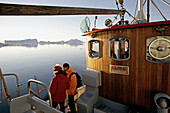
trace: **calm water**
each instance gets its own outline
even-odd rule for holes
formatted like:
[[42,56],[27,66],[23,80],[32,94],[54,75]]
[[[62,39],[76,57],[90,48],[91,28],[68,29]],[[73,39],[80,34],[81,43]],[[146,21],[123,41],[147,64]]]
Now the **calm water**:
[[[85,45],[74,46],[66,45],[38,45],[38,47],[29,48],[27,47],[4,47],[0,48],[0,66],[2,70],[3,74],[10,73],[14,73],[18,75],[19,77],[19,83],[24,85],[20,85],[20,95],[28,94],[27,93],[27,86],[26,82],[30,79],[34,79],[34,75],[36,75],[38,80],[39,80],[45,83],[49,86],[51,80],[53,76],[53,66],[56,64],[61,64],[61,65],[65,62],[66,62],[70,63],[73,69],[81,74],[82,72],[86,67],[85,49]],[[17,96],[15,78],[13,77],[5,77],[9,91],[12,97],[13,98]],[[6,99],[5,93],[3,93],[4,100],[2,104],[0,104],[0,113],[8,113],[9,111],[9,107],[7,102]],[[41,96],[46,98],[47,97],[45,91],[41,93]],[[35,88],[32,88],[36,90],[36,86]],[[30,86],[34,87],[35,85]]]

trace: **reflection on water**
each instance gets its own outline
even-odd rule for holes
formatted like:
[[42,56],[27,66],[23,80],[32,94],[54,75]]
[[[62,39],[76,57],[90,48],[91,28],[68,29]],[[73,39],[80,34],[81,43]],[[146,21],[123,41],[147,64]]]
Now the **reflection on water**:
[[37,48],[38,44],[17,44],[13,45],[7,45],[10,46],[18,46],[31,48],[32,47]]
[[[86,66],[85,51],[85,45],[76,46],[64,45],[38,45],[38,47],[36,48],[16,47],[6,47],[0,48],[0,66],[4,74],[9,73],[14,73],[18,75],[19,77],[19,83],[24,85],[20,85],[20,95],[23,95],[27,93],[27,86],[26,82],[31,78],[34,79],[34,75],[36,75],[38,80],[42,81],[49,85],[50,82],[53,76],[53,67],[56,63],[61,65],[65,62],[66,62],[70,63],[74,70],[80,73],[81,74],[83,70],[84,70]],[[11,95],[12,98],[16,97],[17,95],[15,78],[13,77],[4,77],[7,82],[7,86]],[[0,108],[4,113],[9,112],[8,108],[5,93],[4,96],[4,100],[2,104],[0,104]],[[46,95],[45,92],[42,96]]]

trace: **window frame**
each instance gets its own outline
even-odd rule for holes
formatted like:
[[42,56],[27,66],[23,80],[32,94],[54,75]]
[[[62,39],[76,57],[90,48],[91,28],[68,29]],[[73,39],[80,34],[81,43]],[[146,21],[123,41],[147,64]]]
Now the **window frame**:
[[[93,59],[98,59],[101,57],[100,53],[101,55],[100,50],[101,52],[100,48],[101,50],[100,45],[100,41],[99,40],[91,40],[89,41],[88,42],[88,56]],[[97,41],[99,44],[99,54],[98,52],[99,56],[98,57],[94,57],[89,54],[90,47],[89,42],[94,42]]]
[[[162,34],[164,35],[153,35],[149,37],[148,36],[145,40],[145,60],[153,63],[161,63],[159,64],[164,63],[170,63],[170,59],[169,61],[160,61],[158,62],[159,61],[149,60],[147,57],[148,53],[149,55],[148,51],[149,53],[147,46],[147,42],[148,44],[147,40],[153,38],[157,36],[170,36],[170,35],[166,34]],[[168,56],[168,58],[169,58],[169,57]]]
[[[109,58],[116,61],[125,61],[130,59],[130,39],[125,37],[114,37],[116,38],[111,38],[109,41]],[[118,59],[111,57],[111,43],[117,39],[120,39],[118,38],[127,39],[129,43],[128,42],[129,50],[129,54],[128,58],[124,59]]]

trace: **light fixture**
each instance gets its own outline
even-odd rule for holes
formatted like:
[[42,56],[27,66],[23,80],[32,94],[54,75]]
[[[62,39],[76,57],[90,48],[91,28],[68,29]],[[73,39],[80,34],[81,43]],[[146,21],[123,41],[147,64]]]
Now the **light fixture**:
[[109,19],[108,18],[105,22],[105,26],[110,27],[112,26],[112,21]]

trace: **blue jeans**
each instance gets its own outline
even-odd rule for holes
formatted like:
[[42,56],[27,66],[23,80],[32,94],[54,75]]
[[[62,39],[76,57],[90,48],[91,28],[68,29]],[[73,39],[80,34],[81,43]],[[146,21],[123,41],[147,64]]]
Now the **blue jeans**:
[[63,111],[61,112],[65,113],[64,101],[60,103],[52,101],[52,104],[55,109],[57,105],[60,104],[60,111]]

